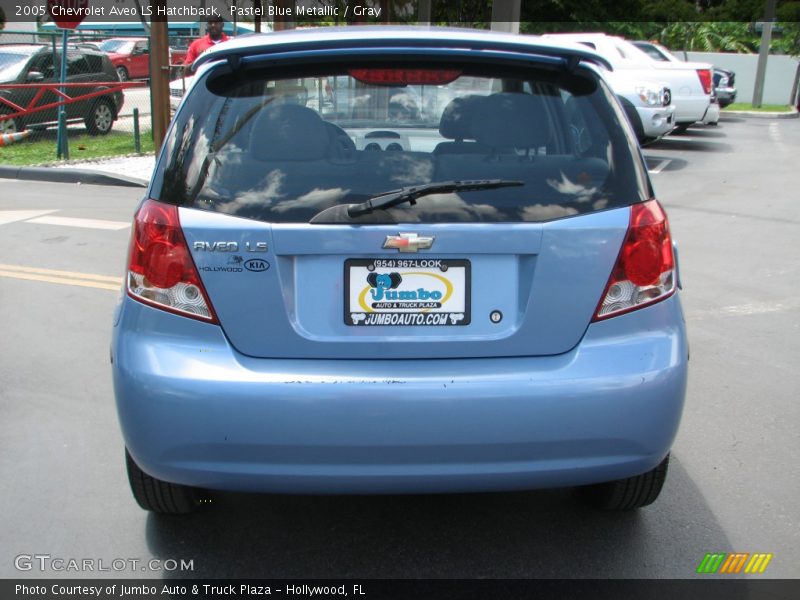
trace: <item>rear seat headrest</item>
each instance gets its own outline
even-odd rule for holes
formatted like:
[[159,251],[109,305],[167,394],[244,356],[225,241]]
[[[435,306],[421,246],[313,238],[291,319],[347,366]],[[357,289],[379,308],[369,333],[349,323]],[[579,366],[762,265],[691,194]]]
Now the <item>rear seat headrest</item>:
[[475,95],[469,95],[455,98],[448,103],[443,112],[440,121],[439,132],[444,138],[461,141],[466,139],[473,140],[472,126],[477,105],[483,97]]
[[551,133],[542,97],[520,93],[497,93],[481,99],[476,108],[472,130],[477,141],[491,148],[537,148],[545,145],[550,141]]
[[305,161],[318,160],[326,157],[330,141],[327,129],[319,114],[309,108],[293,104],[270,104],[256,118],[251,134],[250,148],[254,157],[259,160]]

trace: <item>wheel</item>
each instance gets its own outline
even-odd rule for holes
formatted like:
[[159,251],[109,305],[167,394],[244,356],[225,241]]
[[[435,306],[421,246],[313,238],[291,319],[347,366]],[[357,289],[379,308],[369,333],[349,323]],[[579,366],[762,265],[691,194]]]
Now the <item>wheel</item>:
[[20,132],[24,130],[24,126],[19,123],[17,119],[13,118],[0,121],[0,134],[10,134]]
[[96,102],[91,110],[90,114],[86,117],[85,122],[86,127],[90,135],[104,135],[109,133],[112,129],[114,118],[114,112],[108,100],[101,99]]
[[624,97],[618,96],[619,99],[623,107],[625,113],[633,129],[638,141],[641,145],[646,138],[640,116],[634,105]]
[[644,507],[654,502],[660,493],[666,478],[669,460],[669,453],[660,464],[652,470],[640,475],[621,480],[588,486],[580,488],[585,500],[596,507],[606,510],[629,510]]
[[674,134],[682,134],[686,132],[689,127],[690,127],[691,123],[680,123],[682,124],[677,124],[671,133]]
[[127,70],[124,66],[120,66],[116,68],[116,71],[118,75],[120,81],[125,82],[129,80],[129,74]]
[[144,473],[136,464],[126,449],[125,453],[128,477],[133,496],[142,509],[163,514],[187,514],[192,512],[199,502],[197,490],[190,487],[161,481]]

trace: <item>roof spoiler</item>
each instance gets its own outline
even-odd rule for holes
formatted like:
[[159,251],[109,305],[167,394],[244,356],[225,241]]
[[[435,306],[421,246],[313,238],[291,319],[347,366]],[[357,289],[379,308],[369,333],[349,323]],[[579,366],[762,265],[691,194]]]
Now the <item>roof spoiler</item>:
[[589,62],[613,71],[613,67],[607,60],[590,49],[566,48],[547,43],[525,44],[493,40],[449,39],[436,41],[412,38],[383,39],[345,39],[341,41],[319,40],[310,40],[306,42],[272,43],[262,46],[223,45],[202,54],[193,64],[193,70],[206,63],[225,60],[231,70],[235,71],[249,64],[279,59],[301,60],[304,54],[318,56],[325,54],[331,58],[345,56],[369,56],[379,49],[400,56],[419,54],[423,56],[425,50],[436,49],[445,54],[467,56],[471,53],[477,53],[476,57],[528,60],[558,65],[569,71],[574,71],[581,62]]

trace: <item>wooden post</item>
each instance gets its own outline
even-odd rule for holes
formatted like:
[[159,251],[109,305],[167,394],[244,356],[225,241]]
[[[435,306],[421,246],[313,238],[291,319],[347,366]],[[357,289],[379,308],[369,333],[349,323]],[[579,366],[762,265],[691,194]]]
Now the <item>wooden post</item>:
[[[164,139],[170,120],[169,87],[169,60],[168,27],[166,18],[161,21],[153,20],[151,24],[150,59],[150,75],[151,109],[153,133],[153,137],[156,149],[159,149]],[[153,5],[166,7],[166,0],[155,0]]]
[[294,28],[294,23],[285,11],[290,7],[294,7],[294,0],[272,0],[272,5],[276,10],[276,14],[273,19],[273,31],[280,31]]
[[261,32],[261,25],[262,21],[260,12],[262,8],[262,0],[252,0],[252,4],[255,11],[254,24],[254,28],[255,32]]

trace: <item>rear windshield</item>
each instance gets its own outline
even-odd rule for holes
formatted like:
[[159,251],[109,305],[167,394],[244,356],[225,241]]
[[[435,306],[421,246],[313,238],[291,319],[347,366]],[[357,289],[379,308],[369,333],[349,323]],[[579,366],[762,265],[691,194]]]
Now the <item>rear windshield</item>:
[[332,69],[290,78],[287,73],[249,72],[244,75],[211,72],[196,83],[165,141],[165,152],[154,177],[151,195],[165,202],[269,222],[302,224],[333,205],[359,203],[391,190],[437,182],[494,179],[519,182],[517,186],[429,195],[387,210],[392,222],[538,222],[627,205],[645,199],[647,184],[635,144],[627,134],[608,88],[587,71],[579,75],[530,70],[430,68],[371,67],[362,69]]

